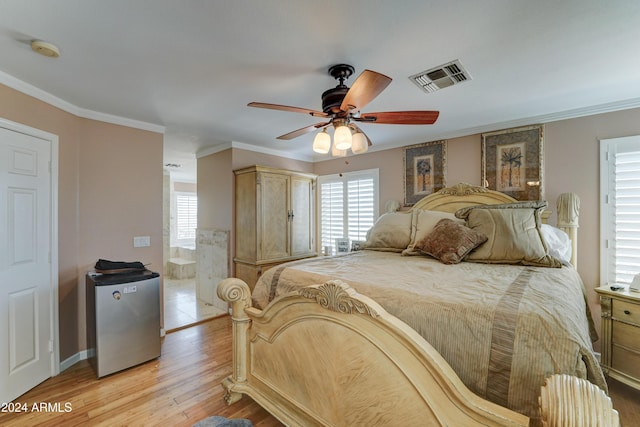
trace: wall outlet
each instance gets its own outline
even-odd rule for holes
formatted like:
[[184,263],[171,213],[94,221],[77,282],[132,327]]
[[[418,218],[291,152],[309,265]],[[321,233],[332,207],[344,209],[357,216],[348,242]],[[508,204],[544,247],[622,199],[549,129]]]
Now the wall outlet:
[[150,245],[150,236],[137,236],[133,238],[133,246],[136,247],[149,247]]

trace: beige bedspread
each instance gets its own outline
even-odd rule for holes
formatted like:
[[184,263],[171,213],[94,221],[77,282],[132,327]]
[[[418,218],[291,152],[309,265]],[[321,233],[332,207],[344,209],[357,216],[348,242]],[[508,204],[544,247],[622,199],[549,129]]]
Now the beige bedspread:
[[362,294],[371,297],[389,312],[415,329],[445,358],[468,388],[480,396],[533,418],[539,418],[537,398],[545,378],[557,372],[585,378],[606,390],[606,382],[592,350],[591,339],[595,339],[592,321],[585,302],[583,285],[577,272],[570,267],[554,268],[480,264],[464,262],[456,265],[446,265],[427,257],[408,257],[386,252],[361,251],[338,257],[321,257],[289,263],[269,269],[256,285],[253,295],[253,305],[263,309],[273,298],[303,286],[322,283],[332,278],[340,278]]

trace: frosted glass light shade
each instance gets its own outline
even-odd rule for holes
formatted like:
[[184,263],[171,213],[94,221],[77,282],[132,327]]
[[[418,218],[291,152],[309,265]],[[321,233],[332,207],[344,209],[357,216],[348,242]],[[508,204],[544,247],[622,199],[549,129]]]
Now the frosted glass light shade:
[[313,151],[321,154],[325,154],[329,152],[331,145],[331,139],[329,134],[324,129],[322,132],[318,133],[314,139],[313,146]]
[[352,137],[352,145],[351,149],[354,154],[360,154],[364,153],[368,151],[368,142],[364,134],[360,132],[356,132]]
[[341,150],[337,148],[335,142],[334,143],[331,149],[331,155],[334,157],[345,157],[347,154],[347,150]]
[[352,137],[350,129],[346,126],[344,125],[336,127],[334,134],[334,146],[339,150],[347,150],[351,148],[352,142]]

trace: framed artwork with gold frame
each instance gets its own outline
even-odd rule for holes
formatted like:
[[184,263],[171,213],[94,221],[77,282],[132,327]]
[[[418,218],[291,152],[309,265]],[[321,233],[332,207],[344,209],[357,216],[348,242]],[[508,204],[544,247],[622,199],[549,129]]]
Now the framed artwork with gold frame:
[[528,201],[543,200],[544,196],[543,179],[543,125],[528,126],[486,133],[482,133],[482,174],[481,179],[484,186],[490,189],[502,192],[521,201]]
[[404,206],[411,206],[424,197],[446,187],[446,141],[442,140],[405,147],[404,152],[404,169],[405,173],[404,188]]

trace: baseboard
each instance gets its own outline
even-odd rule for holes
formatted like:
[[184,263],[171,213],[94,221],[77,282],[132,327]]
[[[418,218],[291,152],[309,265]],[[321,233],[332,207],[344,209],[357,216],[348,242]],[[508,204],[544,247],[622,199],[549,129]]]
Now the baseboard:
[[77,353],[71,356],[60,363],[60,373],[82,360],[85,360],[91,357],[93,355],[89,353],[95,352],[94,348],[89,350],[84,350]]
[[[60,363],[60,373],[69,368],[80,361],[88,359],[95,355],[95,349],[91,348],[93,349],[84,350],[77,353],[71,356]],[[161,337],[163,337],[167,334],[164,328],[161,328],[160,333]]]

